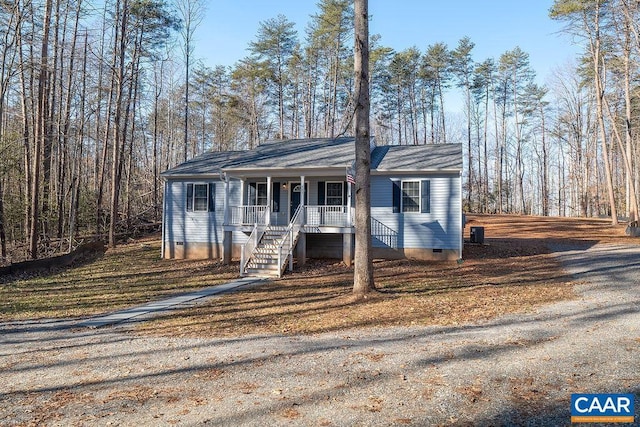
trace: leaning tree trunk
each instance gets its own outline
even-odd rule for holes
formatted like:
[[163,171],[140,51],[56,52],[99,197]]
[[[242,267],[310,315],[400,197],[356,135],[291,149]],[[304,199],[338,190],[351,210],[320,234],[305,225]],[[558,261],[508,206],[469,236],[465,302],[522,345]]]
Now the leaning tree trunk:
[[595,34],[592,49],[592,56],[596,97],[596,111],[602,146],[602,151],[604,163],[606,183],[609,199],[612,226],[618,224],[617,210],[615,202],[615,197],[611,172],[611,168],[606,130],[604,120],[604,98],[603,73],[600,65],[601,55],[601,43],[599,26],[600,4],[598,1],[595,13]]
[[368,33],[368,0],[355,0],[355,55],[354,60],[356,108],[355,113],[356,153],[356,172],[355,259],[354,282],[353,293],[362,298],[369,292],[375,289],[373,276],[371,228],[370,159],[370,128],[369,118],[370,110],[369,87],[369,56]]

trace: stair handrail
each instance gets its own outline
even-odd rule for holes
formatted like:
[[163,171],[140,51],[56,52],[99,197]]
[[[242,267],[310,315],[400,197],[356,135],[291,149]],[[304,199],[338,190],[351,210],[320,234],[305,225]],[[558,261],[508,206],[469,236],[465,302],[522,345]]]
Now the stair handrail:
[[[246,267],[248,264],[254,251],[261,239],[267,227],[256,222],[248,239],[242,246],[240,268],[240,275],[244,276]],[[267,209],[264,214],[265,217],[271,213]]]
[[[288,257],[290,264],[290,268],[292,271],[293,251],[294,240],[297,239],[300,229],[302,226],[302,217],[301,213],[305,206],[299,205],[290,221],[288,226],[278,246],[278,275],[281,277]],[[287,249],[287,254],[283,253],[285,248]]]

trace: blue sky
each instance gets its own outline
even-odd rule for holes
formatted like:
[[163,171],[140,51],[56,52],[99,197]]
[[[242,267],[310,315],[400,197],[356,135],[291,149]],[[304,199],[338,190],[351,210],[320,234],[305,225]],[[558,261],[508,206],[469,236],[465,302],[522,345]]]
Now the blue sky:
[[[504,52],[518,46],[530,55],[531,64],[536,71],[539,82],[544,83],[551,71],[556,67],[562,66],[575,56],[578,49],[571,45],[569,37],[560,33],[562,23],[552,21],[547,14],[554,0],[457,0],[445,1],[423,0],[369,0],[369,11],[371,16],[370,33],[382,35],[381,43],[398,51],[416,45],[423,53],[428,45],[443,41],[451,48],[455,48],[460,38],[466,35],[475,43],[473,58],[479,62],[489,57],[497,59]],[[316,0],[209,0],[206,16],[197,31],[195,55],[209,66],[222,65],[231,65],[248,55],[247,47],[249,42],[255,39],[259,23],[283,13],[289,20],[295,22],[301,39],[312,14],[317,13]]]

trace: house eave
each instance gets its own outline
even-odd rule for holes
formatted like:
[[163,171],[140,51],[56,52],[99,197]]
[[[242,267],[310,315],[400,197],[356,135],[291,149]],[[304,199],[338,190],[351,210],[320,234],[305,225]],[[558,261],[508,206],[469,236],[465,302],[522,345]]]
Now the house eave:
[[252,168],[236,168],[222,169],[228,176],[242,179],[268,176],[277,177],[292,177],[309,176],[318,177],[327,176],[346,175],[346,165],[344,166],[319,168],[315,167],[303,168],[262,168],[258,169]]
[[161,173],[159,177],[165,181],[174,180],[220,180],[220,173],[211,173],[209,174],[170,174],[166,175]]
[[371,173],[373,175],[385,175],[400,174],[404,175],[415,174],[421,174],[448,173],[454,173],[452,174],[460,173],[461,169],[454,168],[456,169],[423,169],[419,170],[415,169],[380,169],[372,170]]
[[[238,168],[230,169],[221,170],[226,173],[228,177],[237,179],[258,178],[269,176],[276,177],[296,178],[300,176],[317,177],[331,177],[346,174],[346,167],[333,167],[331,168],[307,168],[285,169],[279,168],[245,169]],[[371,171],[371,175],[394,175],[429,174],[442,173],[453,174],[460,173],[462,169],[424,169],[420,170],[414,169],[376,169]],[[221,180],[220,173],[209,173],[207,174],[161,174],[160,176],[164,181],[175,180]]]

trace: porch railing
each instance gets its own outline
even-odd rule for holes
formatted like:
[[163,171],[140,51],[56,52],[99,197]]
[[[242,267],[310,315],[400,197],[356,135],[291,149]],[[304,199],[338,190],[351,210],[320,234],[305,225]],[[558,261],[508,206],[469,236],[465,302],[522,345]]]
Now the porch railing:
[[239,206],[231,207],[230,224],[237,225],[252,225],[256,224],[263,225],[267,225],[267,218],[266,213],[268,210],[268,206],[258,205],[251,205],[247,206]]
[[352,207],[341,205],[327,205],[325,206],[305,206],[306,226],[325,226],[348,227],[353,224],[352,211]]
[[[265,210],[262,214],[262,218],[258,217],[254,225],[252,232],[249,237],[247,241],[242,245],[240,267],[240,273],[242,277],[245,273],[245,271],[248,264],[255,249],[262,238],[267,227],[263,224],[266,224],[266,215],[269,213]],[[261,220],[260,222],[257,220]]]
[[[301,225],[314,227],[321,226],[344,227],[349,227],[353,225],[353,207],[342,205],[306,205],[300,215],[305,222]],[[272,225],[287,225],[286,212],[269,212],[268,206],[252,206],[236,206],[230,208],[230,221],[228,225],[266,225],[270,223]]]
[[387,226],[383,223],[374,218],[371,218],[371,226],[372,230],[371,232],[372,238],[378,240],[383,244],[393,249],[398,249],[398,232],[394,230]]
[[289,269],[293,271],[293,250],[302,226],[302,221],[303,215],[301,215],[302,210],[300,206],[298,206],[278,247],[278,271],[279,277],[281,277],[286,264],[287,258],[289,261]]

